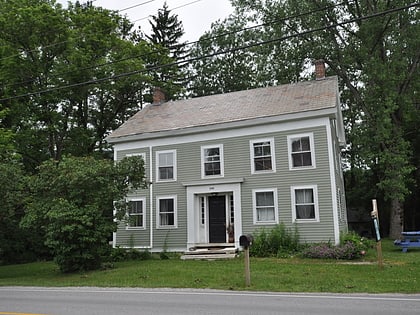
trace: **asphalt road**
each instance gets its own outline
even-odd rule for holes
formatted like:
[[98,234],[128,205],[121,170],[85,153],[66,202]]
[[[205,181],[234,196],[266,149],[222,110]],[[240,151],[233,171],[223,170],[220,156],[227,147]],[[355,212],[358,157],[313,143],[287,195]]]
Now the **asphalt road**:
[[169,289],[103,288],[50,288],[28,287],[0,287],[0,314],[27,315],[39,314],[58,315],[91,315],[98,314],[102,315],[131,314],[181,314],[185,315],[194,314],[236,314],[241,315],[256,314],[260,315],[271,314],[322,314],[353,315],[370,314],[387,315],[420,314],[420,294],[412,295],[396,295],[392,294],[380,295],[356,294],[310,294],[226,291],[210,290]]

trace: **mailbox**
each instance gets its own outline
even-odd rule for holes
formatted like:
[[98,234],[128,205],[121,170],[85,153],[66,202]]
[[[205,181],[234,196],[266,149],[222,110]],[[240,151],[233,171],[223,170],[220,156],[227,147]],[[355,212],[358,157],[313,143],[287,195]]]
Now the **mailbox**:
[[251,235],[241,235],[239,239],[239,245],[245,248],[247,248],[251,245],[252,245],[253,240],[253,236]]

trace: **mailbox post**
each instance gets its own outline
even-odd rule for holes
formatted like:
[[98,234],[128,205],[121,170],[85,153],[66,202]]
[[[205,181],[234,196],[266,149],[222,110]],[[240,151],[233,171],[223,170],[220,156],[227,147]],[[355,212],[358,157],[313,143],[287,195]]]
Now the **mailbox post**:
[[253,239],[252,235],[241,235],[239,239],[239,243],[244,249],[245,269],[245,278],[246,286],[250,286],[250,270],[249,251],[249,247],[251,246]]

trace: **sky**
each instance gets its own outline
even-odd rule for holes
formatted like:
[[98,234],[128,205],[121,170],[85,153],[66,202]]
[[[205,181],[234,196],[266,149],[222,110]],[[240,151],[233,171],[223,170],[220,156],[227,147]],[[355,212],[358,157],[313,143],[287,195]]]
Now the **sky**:
[[[234,11],[229,0],[166,0],[168,7],[172,14],[178,15],[178,20],[182,21],[185,33],[183,39],[185,41],[192,42],[198,40],[201,35],[206,31],[210,30],[211,23],[220,19],[222,20]],[[135,27],[141,26],[142,31],[147,34],[150,34],[150,25],[148,20],[151,15],[157,15],[158,9],[162,8],[165,0],[94,0],[93,5],[112,10],[122,10],[120,13],[127,16],[133,23],[135,20]],[[76,2],[76,0],[58,0],[56,1],[65,5],[68,2]],[[88,0],[78,0],[83,4]]]

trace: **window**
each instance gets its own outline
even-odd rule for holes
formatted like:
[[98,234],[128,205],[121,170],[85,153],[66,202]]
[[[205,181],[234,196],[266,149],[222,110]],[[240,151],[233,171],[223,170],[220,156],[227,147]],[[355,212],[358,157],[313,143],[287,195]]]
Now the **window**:
[[277,194],[277,189],[273,188],[274,189],[253,190],[253,198],[254,220],[254,224],[274,224],[278,223],[278,217]]
[[157,197],[157,228],[177,228],[177,201],[176,196],[169,196],[167,197]]
[[293,210],[292,216],[294,221],[319,221],[318,207],[317,194],[317,186],[303,186],[301,187],[292,187],[291,189]]
[[223,145],[216,145],[214,146],[206,146],[201,148],[202,152],[202,177],[208,177],[215,176],[222,177],[224,176],[223,155]]
[[289,152],[289,163],[290,169],[305,168],[311,167],[315,167],[315,166],[313,136],[313,133],[307,134],[288,136]]
[[128,217],[127,228],[145,228],[145,213],[146,215],[145,206],[145,199],[141,198],[143,199],[133,199],[128,201]]
[[157,173],[156,175],[157,181],[171,181],[176,180],[176,152],[175,150],[171,150],[169,151],[160,151],[156,152],[157,169]]
[[271,172],[275,171],[274,143],[274,139],[266,139],[254,140],[250,142],[251,162],[251,173],[267,172]]

